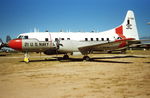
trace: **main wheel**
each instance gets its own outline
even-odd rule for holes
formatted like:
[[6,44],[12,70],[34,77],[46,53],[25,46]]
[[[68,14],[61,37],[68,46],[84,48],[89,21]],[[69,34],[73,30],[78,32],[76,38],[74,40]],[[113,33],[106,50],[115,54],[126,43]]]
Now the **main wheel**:
[[64,59],[66,60],[70,58],[69,57],[68,55],[64,55],[63,58]]
[[91,60],[89,56],[85,56],[84,55],[83,60],[88,61],[90,61]]

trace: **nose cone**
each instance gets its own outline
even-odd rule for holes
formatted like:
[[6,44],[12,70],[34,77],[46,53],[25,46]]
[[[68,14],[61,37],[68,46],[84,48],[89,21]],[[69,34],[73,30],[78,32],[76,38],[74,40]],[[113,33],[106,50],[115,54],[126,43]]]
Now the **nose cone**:
[[8,42],[8,46],[13,49],[18,50],[22,50],[22,39],[13,39],[15,40],[11,40]]

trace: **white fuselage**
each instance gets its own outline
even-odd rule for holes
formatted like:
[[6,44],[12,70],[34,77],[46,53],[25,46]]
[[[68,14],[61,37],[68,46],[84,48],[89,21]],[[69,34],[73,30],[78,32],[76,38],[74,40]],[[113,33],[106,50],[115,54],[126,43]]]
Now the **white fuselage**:
[[[64,52],[79,52],[79,47],[89,46],[95,44],[101,44],[110,42],[115,41],[119,37],[115,32],[115,30],[110,30],[110,31],[94,33],[94,32],[75,32],[42,32],[36,32],[24,33],[19,35],[18,38],[23,38],[22,43],[22,49],[26,51],[33,51],[31,52],[40,51],[44,51],[49,48],[51,47],[51,49],[55,48],[56,46],[56,40],[58,39],[62,45],[61,47],[60,45],[59,51]],[[105,50],[106,47],[107,49],[108,50],[113,50],[119,47],[119,43],[116,44],[114,44],[107,46],[100,47],[100,48],[101,49],[97,48],[93,50]],[[44,47],[40,45],[36,46],[35,44],[38,43],[45,43],[45,45]],[[28,43],[29,44],[28,46],[24,45]],[[109,46],[109,49],[108,48]]]
[[55,41],[56,38],[63,40],[68,40],[83,41],[104,41],[109,40],[113,41],[118,38],[118,35],[114,33],[110,32],[112,31],[109,31],[105,32],[96,32],[98,33],[90,32],[33,32],[20,34],[18,37],[21,36],[28,36],[29,40],[31,38],[32,40],[32,38],[36,39],[40,41],[45,41],[46,38],[48,38],[48,41]]
[[[72,52],[82,52],[82,55],[84,51],[97,50],[104,50],[102,51],[109,50],[114,50],[116,49],[125,47],[127,44],[126,42],[122,41],[116,43],[116,41],[120,39],[127,40],[130,38],[137,40],[139,40],[138,32],[137,30],[136,23],[133,11],[128,11],[124,21],[121,25],[113,29],[102,32],[60,32],[33,32],[20,34],[16,40],[11,40],[13,41],[9,42],[9,46],[16,50],[32,52],[36,52],[40,51],[41,52],[52,49],[60,51],[67,52],[65,53]],[[91,49],[86,49],[89,48]]]

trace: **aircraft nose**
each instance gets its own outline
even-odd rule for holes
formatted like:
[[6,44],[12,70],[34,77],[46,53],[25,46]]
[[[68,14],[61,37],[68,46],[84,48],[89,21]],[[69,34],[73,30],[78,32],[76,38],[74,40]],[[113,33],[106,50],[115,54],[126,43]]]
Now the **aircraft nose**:
[[22,39],[13,39],[15,40],[11,40],[8,42],[8,46],[13,49],[18,50],[22,50]]

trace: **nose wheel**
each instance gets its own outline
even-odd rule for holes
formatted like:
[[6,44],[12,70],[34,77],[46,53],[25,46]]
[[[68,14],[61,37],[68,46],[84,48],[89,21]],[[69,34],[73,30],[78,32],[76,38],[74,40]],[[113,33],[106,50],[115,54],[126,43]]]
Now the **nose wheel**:
[[27,52],[25,52],[24,58],[24,62],[27,63],[29,63],[30,59],[29,61],[29,53]]

